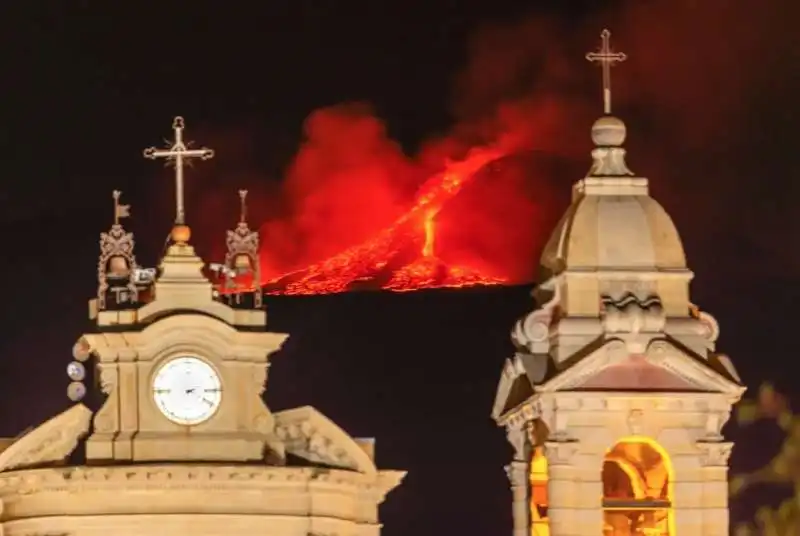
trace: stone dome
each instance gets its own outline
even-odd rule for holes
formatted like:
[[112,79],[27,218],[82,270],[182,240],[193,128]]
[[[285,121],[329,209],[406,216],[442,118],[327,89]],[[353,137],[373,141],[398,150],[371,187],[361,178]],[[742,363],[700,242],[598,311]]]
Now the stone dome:
[[574,185],[572,203],[553,232],[541,256],[541,265],[551,276],[568,269],[572,270],[685,271],[687,267],[683,246],[678,232],[671,218],[660,204],[649,196],[649,187],[647,178],[637,177],[629,170],[625,161],[625,150],[622,146],[626,137],[627,130],[623,121],[611,115],[604,115],[593,124],[591,134],[595,147],[592,152],[593,164],[588,176]]
[[659,203],[647,195],[578,195],[553,232],[541,256],[541,266],[555,275],[565,269],[686,270],[686,261],[681,239],[671,218]]

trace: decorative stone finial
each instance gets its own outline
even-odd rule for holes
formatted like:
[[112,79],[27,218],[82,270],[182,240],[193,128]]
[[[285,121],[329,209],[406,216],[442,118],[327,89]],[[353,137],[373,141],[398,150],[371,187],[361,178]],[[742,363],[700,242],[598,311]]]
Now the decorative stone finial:
[[239,222],[246,224],[247,212],[247,205],[246,200],[248,192],[247,190],[239,190],[240,204],[240,218]]
[[225,258],[225,268],[224,273],[227,287],[235,286],[233,279],[238,276],[249,275],[252,280],[252,288],[254,299],[254,307],[260,308],[262,303],[262,296],[260,288],[261,275],[259,253],[259,233],[250,229],[247,220],[247,208],[246,201],[248,190],[239,190],[240,204],[240,218],[235,230],[228,230],[226,239],[227,251]]
[[177,224],[173,226],[170,235],[170,237],[173,243],[182,245],[188,243],[191,237],[191,232],[190,227],[186,225]]
[[620,147],[624,143],[626,136],[626,127],[623,121],[613,116],[604,116],[595,121],[592,127],[591,134],[594,144],[599,147]]
[[112,194],[114,210],[114,221],[109,231],[100,234],[100,252],[97,268],[98,279],[97,304],[98,309],[102,310],[106,308],[109,290],[114,293],[117,304],[135,301],[138,292],[134,275],[137,269],[136,259],[134,253],[134,239],[133,234],[126,231],[120,223],[123,218],[130,217],[130,205],[122,205],[119,201],[122,192],[115,190]]
[[613,52],[610,46],[610,32],[606,29],[601,34],[601,47],[599,51],[587,53],[586,57],[589,61],[601,63],[602,71],[604,111],[605,115],[597,120],[592,127],[591,133],[592,139],[596,147],[592,153],[594,163],[589,173],[589,177],[618,177],[634,175],[628,168],[625,161],[625,150],[621,147],[626,137],[626,127],[623,121],[611,115],[611,67],[616,63],[627,60],[627,54]]

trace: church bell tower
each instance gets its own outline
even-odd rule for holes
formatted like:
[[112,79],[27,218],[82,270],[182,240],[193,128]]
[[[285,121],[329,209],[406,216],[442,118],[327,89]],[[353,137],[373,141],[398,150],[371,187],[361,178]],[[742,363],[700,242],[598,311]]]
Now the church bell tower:
[[649,194],[648,179],[635,176],[626,165],[624,144],[627,126],[611,114],[610,66],[625,59],[625,55],[611,51],[608,31],[603,31],[601,51],[588,54],[587,59],[600,62],[603,72],[604,115],[592,126],[593,163],[588,175],[573,186],[572,202],[553,233],[541,256],[542,281],[534,294],[540,306],[520,320],[511,332],[517,355],[505,362],[491,416],[505,428],[515,454],[506,469],[511,482],[514,536],[578,536],[679,535],[728,536],[727,462],[732,446],[720,433],[732,409],[745,390],[730,359],[715,350],[720,328],[714,318],[690,302],[689,282],[692,278],[678,232],[666,211]]
[[[209,159],[215,154],[209,148],[187,149],[183,140],[184,120],[175,118],[173,144],[165,149],[148,148],[143,153],[148,159],[165,158],[175,166],[176,216],[168,248],[157,270],[144,271],[135,264],[132,235],[123,231],[118,219],[131,209],[119,203],[119,191],[114,194],[115,224],[102,237],[98,270],[99,286],[97,299],[90,304],[99,331],[84,335],[80,342],[90,348],[97,360],[100,383],[107,399],[94,418],[93,434],[87,440],[87,460],[91,462],[116,461],[250,461],[273,457],[280,460],[285,453],[274,435],[275,419],[260,397],[266,385],[269,356],[278,350],[287,336],[265,330],[267,319],[257,287],[251,289],[248,305],[234,304],[219,293],[204,272],[205,264],[196,254],[190,242],[183,201],[184,167],[188,158]],[[249,276],[251,282],[259,280],[258,236],[245,223],[245,191],[241,192],[242,219],[235,231],[229,231],[228,250],[222,275]]]
[[[72,380],[67,393],[75,405],[13,441],[0,443],[0,535],[9,536],[44,534],[80,536],[221,535],[331,536],[338,535],[380,536],[378,505],[403,479],[405,472],[379,470],[375,463],[375,444],[372,438],[353,438],[315,408],[308,406],[273,412],[263,400],[271,360],[288,335],[270,331],[261,300],[258,233],[249,228],[246,218],[246,191],[239,191],[242,213],[239,224],[227,234],[228,251],[223,262],[206,266],[192,248],[183,204],[184,166],[189,158],[211,159],[211,149],[190,149],[183,139],[184,119],[174,119],[174,141],[165,149],[146,149],[146,158],[166,158],[175,170],[176,216],[165,253],[157,269],[140,266],[134,253],[134,237],[120,222],[131,215],[131,206],[121,204],[121,191],[113,192],[114,220],[110,230],[101,234],[97,295],[90,303],[90,315],[97,327],[77,340],[68,372]],[[92,370],[102,399],[93,409],[83,403]]]

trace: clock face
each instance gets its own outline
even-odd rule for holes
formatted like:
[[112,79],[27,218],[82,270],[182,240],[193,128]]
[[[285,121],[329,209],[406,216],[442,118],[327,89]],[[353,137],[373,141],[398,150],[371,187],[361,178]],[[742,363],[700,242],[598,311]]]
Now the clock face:
[[184,425],[196,425],[209,419],[218,409],[221,401],[222,393],[220,378],[215,369],[206,362],[198,358],[186,356],[169,360],[156,372],[153,382],[153,395],[155,403],[163,414],[173,422]]

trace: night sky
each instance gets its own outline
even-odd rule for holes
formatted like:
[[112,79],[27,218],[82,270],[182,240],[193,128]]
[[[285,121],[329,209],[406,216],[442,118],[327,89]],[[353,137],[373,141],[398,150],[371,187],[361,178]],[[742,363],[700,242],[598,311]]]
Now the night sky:
[[[365,192],[401,199],[419,183],[417,176],[449,151],[505,135],[518,139],[525,181],[499,178],[468,193],[449,225],[472,237],[487,264],[504,269],[521,283],[535,281],[538,251],[568,202],[569,188],[590,167],[589,125],[601,113],[600,74],[583,56],[598,46],[600,30],[610,27],[614,46],[630,56],[614,73],[615,112],[627,122],[629,167],[651,180],[652,191],[675,219],[694,273],[693,300],[721,321],[720,349],[730,354],[749,387],[771,378],[795,395],[794,303],[800,301],[800,220],[793,209],[800,194],[800,163],[796,155],[800,87],[799,4],[788,0],[726,0],[588,1],[491,2],[428,1],[116,2],[6,2],[0,10],[0,174],[0,240],[5,252],[0,271],[6,287],[0,350],[0,435],[12,436],[68,407],[66,368],[74,341],[89,328],[87,301],[96,291],[97,235],[111,224],[111,189],[121,189],[134,214],[126,224],[136,235],[139,261],[154,266],[172,220],[173,193],[170,173],[140,154],[169,135],[173,115],[186,117],[188,138],[217,149],[217,158],[188,172],[187,215],[199,251],[210,261],[222,254],[225,230],[236,224],[238,188],[252,191],[251,221],[264,223],[265,246],[272,264],[296,264],[382,226],[363,216],[353,236],[353,216],[371,211]],[[378,292],[316,297],[268,297],[269,325],[292,336],[273,362],[266,397],[273,411],[311,403],[354,436],[375,436],[379,466],[410,471],[404,484],[390,495],[381,512],[386,535],[503,534],[510,532],[510,495],[503,467],[512,452],[489,416],[503,360],[513,352],[508,334],[514,320],[534,306],[528,284],[472,291],[429,291],[399,295]],[[348,154],[321,162],[348,163],[355,173],[304,172],[302,162],[320,146]],[[747,468],[770,453],[742,436],[733,467]],[[311,198],[324,205],[325,229],[305,211]],[[363,167],[412,171],[377,173],[347,184]]]

